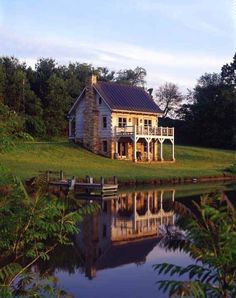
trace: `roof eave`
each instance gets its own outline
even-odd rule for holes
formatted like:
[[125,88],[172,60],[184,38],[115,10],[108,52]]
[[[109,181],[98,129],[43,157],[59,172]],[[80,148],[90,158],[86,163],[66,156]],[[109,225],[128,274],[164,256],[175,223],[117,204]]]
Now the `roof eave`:
[[85,91],[86,88],[84,88],[79,96],[76,100],[72,107],[68,113],[68,115],[70,115],[79,102],[82,96]]
[[101,94],[98,89],[97,89],[95,85],[93,85],[94,88],[99,95],[103,100],[110,110],[112,111],[112,109],[110,105],[108,103],[106,99],[105,99],[103,95],[101,95]]
[[152,115],[159,116],[163,115],[163,113],[161,112],[153,112],[141,111],[137,111],[122,109],[112,109],[112,112],[120,113],[118,112],[124,113],[135,114],[133,113],[138,114]]

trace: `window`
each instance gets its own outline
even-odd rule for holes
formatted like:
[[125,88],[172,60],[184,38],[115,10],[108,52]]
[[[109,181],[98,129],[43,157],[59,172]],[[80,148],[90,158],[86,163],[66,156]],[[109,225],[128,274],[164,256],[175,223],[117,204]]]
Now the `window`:
[[103,142],[103,152],[106,153],[107,153],[107,141],[103,141],[102,144]]
[[127,124],[127,118],[123,118],[119,117],[118,122],[118,126],[121,127],[125,127]]
[[149,127],[147,126],[151,127],[152,125],[152,120],[146,119],[144,119],[144,127]]
[[103,127],[104,129],[107,128],[107,117],[105,116],[103,116]]
[[103,98],[99,97],[99,105],[103,104],[102,103],[102,99]]

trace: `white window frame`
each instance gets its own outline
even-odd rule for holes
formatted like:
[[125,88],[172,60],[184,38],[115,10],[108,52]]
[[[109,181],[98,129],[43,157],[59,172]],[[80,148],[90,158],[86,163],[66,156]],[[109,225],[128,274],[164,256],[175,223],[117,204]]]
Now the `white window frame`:
[[118,127],[123,127],[127,126],[127,118],[125,117],[118,117]]
[[144,119],[144,127],[148,128],[146,127],[152,127],[152,120],[150,119]]

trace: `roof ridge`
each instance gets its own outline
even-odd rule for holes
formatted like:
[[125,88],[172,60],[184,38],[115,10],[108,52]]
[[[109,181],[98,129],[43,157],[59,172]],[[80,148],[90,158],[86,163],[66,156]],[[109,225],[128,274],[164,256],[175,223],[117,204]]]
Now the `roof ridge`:
[[97,81],[97,83],[103,83],[107,84],[118,85],[127,87],[134,88],[145,91],[146,92],[144,88],[144,87],[133,85],[123,83],[108,81]]

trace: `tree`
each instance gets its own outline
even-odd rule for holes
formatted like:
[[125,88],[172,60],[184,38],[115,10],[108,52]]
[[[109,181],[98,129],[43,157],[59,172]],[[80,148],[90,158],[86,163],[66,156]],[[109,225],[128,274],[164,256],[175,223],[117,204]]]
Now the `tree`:
[[221,77],[223,84],[227,86],[234,87],[236,86],[236,52],[233,58],[233,62],[229,63],[231,64],[226,64],[222,67],[221,72]]
[[180,249],[189,254],[192,258],[196,260],[196,263],[184,267],[166,263],[155,265],[154,267],[159,273],[163,272],[172,276],[174,274],[188,276],[186,280],[182,281],[172,280],[164,280],[158,281],[159,287],[174,297],[220,297],[236,297],[236,210],[225,195],[219,194],[201,197],[200,204],[194,203],[196,209],[195,213],[186,214],[177,223],[180,229],[168,230],[168,233],[164,233],[161,242],[163,246],[173,250]]
[[21,64],[17,58],[11,57],[2,57],[0,60],[1,71],[0,79],[1,83],[0,83],[2,87],[0,87],[4,104],[8,105],[10,108],[18,113],[22,111],[24,106],[23,99],[23,83],[26,78],[25,72],[26,66],[25,64]]
[[226,148],[232,149],[236,147],[236,119],[235,115],[236,111],[236,89],[231,85],[226,85],[223,83],[221,75],[215,73],[211,74],[204,74],[198,81],[198,83],[194,89],[193,94],[193,102],[189,104],[185,104],[181,109],[182,118],[185,122],[186,126],[186,137],[192,140],[193,144],[213,147]]
[[3,151],[11,149],[17,142],[21,141],[28,140],[32,141],[32,137],[24,131],[24,119],[20,116],[14,111],[10,110],[9,107],[0,102],[0,152]]
[[51,76],[57,72],[57,64],[55,60],[51,58],[42,58],[37,61],[37,62],[35,66],[35,72],[36,70],[35,79],[35,85],[33,86],[33,90],[36,94],[41,100],[43,105],[44,107],[44,103],[47,92],[47,82]]
[[167,116],[171,117],[175,117],[177,109],[178,109],[183,99],[183,97],[179,90],[178,86],[175,84],[166,82],[164,85],[159,87],[156,92],[156,101],[157,103],[163,111],[164,113],[163,117],[167,117]]
[[106,67],[99,67],[95,69],[95,73],[97,74],[98,78],[98,80],[103,81],[113,81],[115,78],[115,71],[111,71]]
[[30,88],[29,84],[25,84],[24,97],[24,119],[25,121],[24,126],[26,131],[33,136],[41,137],[45,136],[46,130],[43,118],[43,110],[42,106],[41,101]]
[[6,74],[4,68],[2,64],[0,64],[0,102],[2,102],[3,104],[5,95],[6,81]]
[[64,297],[55,294],[53,280],[50,281],[48,274],[40,277],[35,270],[31,271],[31,266],[36,265],[39,260],[48,260],[52,251],[59,245],[72,245],[71,236],[79,232],[77,223],[82,220],[83,215],[92,212],[95,208],[90,204],[85,206],[72,198],[70,194],[63,199],[51,196],[42,192],[44,185],[41,178],[36,180],[34,185],[38,185],[41,187],[29,194],[19,179],[15,178],[5,169],[1,167],[0,188],[0,229],[1,233],[0,246],[0,297]]
[[137,66],[134,70],[130,69],[120,70],[117,74],[115,81],[119,83],[128,84],[134,86],[144,87],[146,83],[145,78],[147,74],[145,69]]
[[44,110],[44,120],[46,127],[46,131],[48,136],[56,136],[64,133],[67,126],[66,114],[69,109],[70,103],[70,99],[67,94],[66,89],[65,82],[55,74],[54,74],[48,79],[47,84],[48,88],[47,89],[47,93],[45,97],[44,104],[45,109]]

